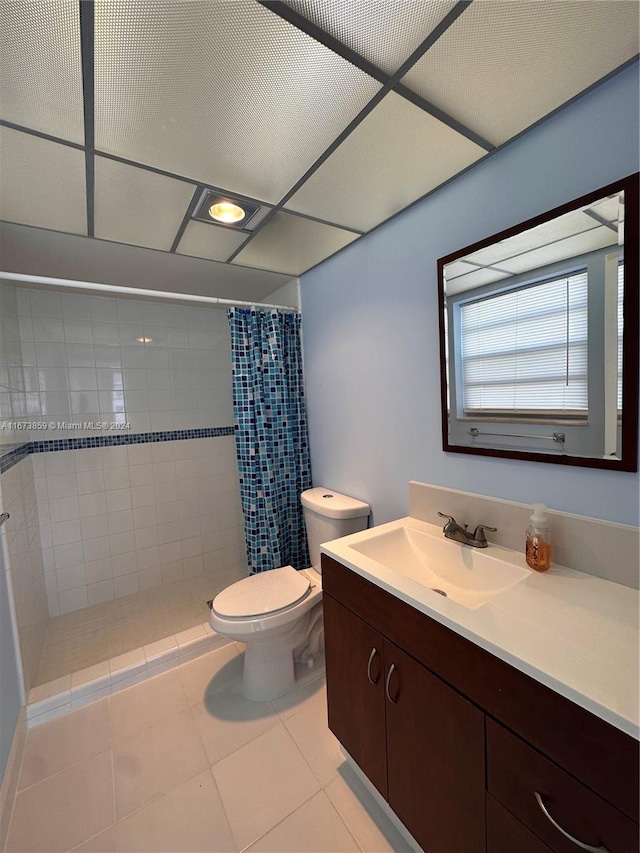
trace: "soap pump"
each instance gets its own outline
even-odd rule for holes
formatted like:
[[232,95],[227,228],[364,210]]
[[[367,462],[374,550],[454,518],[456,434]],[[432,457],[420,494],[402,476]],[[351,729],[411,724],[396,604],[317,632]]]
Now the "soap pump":
[[551,566],[551,545],[549,525],[544,504],[533,504],[534,511],[530,518],[530,524],[526,532],[526,560],[528,565],[535,570],[540,572],[547,571]]

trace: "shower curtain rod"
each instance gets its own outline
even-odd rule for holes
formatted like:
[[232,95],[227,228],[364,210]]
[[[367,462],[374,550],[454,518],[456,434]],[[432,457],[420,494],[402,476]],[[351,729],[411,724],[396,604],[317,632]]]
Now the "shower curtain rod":
[[297,307],[266,303],[245,301],[215,297],[198,296],[198,295],[121,286],[43,276],[15,273],[0,271],[0,279],[37,284],[44,284],[65,287],[114,293],[121,295],[152,297],[157,298],[241,307],[275,309],[293,312],[300,312]]

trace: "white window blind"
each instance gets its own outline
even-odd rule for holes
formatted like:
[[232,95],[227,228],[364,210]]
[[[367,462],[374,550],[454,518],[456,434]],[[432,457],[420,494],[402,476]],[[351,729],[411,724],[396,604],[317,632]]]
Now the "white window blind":
[[525,415],[576,416],[586,418],[588,410],[587,365],[587,336],[588,280],[586,270],[537,284],[502,292],[459,306],[462,346],[461,363],[464,414],[473,416],[504,413]]

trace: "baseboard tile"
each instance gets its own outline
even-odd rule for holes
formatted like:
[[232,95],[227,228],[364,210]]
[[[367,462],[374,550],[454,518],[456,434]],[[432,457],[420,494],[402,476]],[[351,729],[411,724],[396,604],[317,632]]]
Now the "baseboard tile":
[[98,669],[93,667],[31,689],[24,716],[25,728],[33,727],[77,708],[118,692],[144,680],[155,676],[232,642],[212,631],[206,624],[126,654],[130,662],[126,663],[123,655],[105,662],[100,667],[104,674],[93,678]]

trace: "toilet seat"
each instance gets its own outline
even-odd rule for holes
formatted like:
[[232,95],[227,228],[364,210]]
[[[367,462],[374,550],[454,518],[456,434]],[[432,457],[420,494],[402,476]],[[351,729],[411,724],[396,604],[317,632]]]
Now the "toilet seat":
[[274,570],[258,573],[236,582],[217,595],[212,604],[212,611],[221,618],[231,620],[242,620],[276,614],[285,611],[305,599],[311,591],[311,583],[307,577],[290,566],[286,566]]

